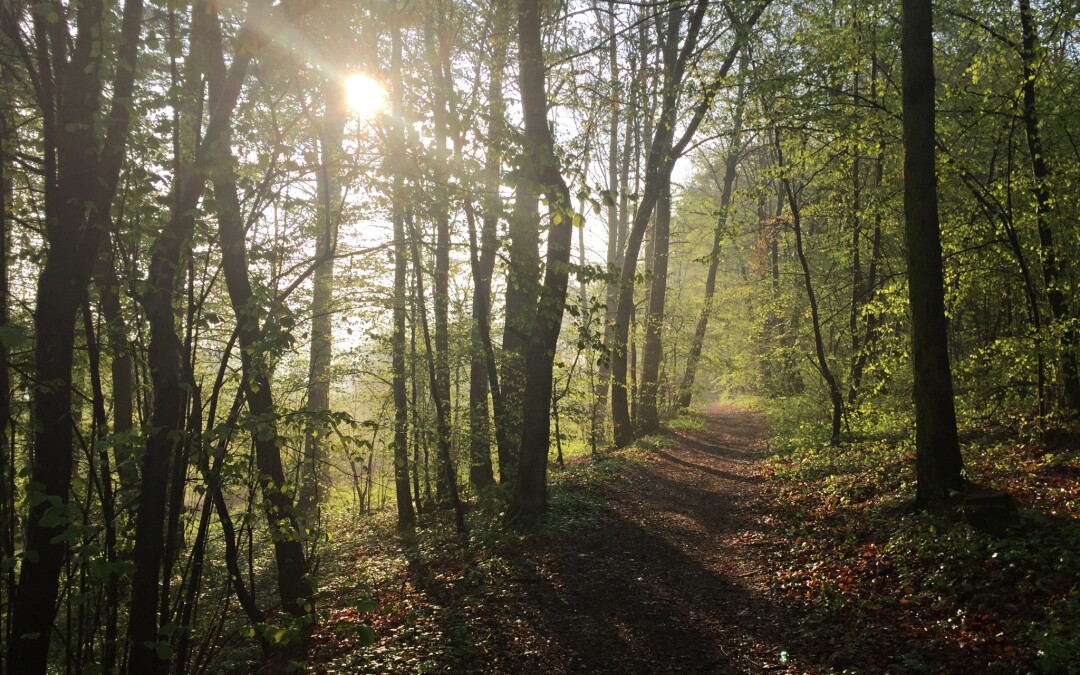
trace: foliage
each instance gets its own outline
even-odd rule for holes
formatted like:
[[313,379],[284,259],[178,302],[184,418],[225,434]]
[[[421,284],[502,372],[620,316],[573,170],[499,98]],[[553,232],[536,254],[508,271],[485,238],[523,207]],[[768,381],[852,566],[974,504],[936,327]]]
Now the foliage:
[[643,451],[634,447],[591,460],[577,459],[553,477],[549,511],[532,531],[522,534],[504,528],[505,501],[494,493],[485,494],[469,513],[472,528],[466,540],[444,527],[432,527],[401,534],[386,512],[360,524],[345,518],[330,525],[336,554],[327,561],[326,577],[335,581],[322,590],[323,620],[312,636],[312,646],[304,658],[308,669],[317,672],[457,672],[481,667],[493,658],[488,634],[495,629],[489,610],[493,605],[527,592],[531,552],[548,548],[561,539],[604,527],[606,507],[594,491],[623,483],[628,468],[643,462]]
[[[1077,483],[1069,478],[1080,462],[1076,448],[1061,450],[1002,429],[967,429],[965,448],[969,480],[1009,490],[1022,507],[1022,527],[1000,538],[981,533],[964,522],[962,509],[942,516],[912,511],[910,499],[914,477],[911,443],[902,436],[825,448],[788,442],[773,448],[779,452],[769,462],[771,505],[793,548],[778,567],[779,589],[808,612],[807,631],[818,639],[822,659],[830,651],[833,665],[881,669],[900,668],[912,672],[946,667],[957,672],[981,668],[1004,673],[1036,668],[1043,672],[1072,672],[1076,664],[1065,656],[1077,631],[1075,568],[1080,534]],[[779,416],[772,415],[772,434],[785,439],[800,434]],[[894,646],[900,640],[916,650],[905,655]],[[849,639],[855,630],[862,636],[857,644]]]

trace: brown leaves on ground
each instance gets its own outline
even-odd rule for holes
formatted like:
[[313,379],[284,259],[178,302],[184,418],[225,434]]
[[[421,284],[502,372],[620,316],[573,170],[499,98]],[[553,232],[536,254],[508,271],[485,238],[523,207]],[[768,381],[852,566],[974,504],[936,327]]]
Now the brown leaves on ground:
[[[1024,504],[1050,505],[1044,519],[1026,517],[1026,534],[993,540],[951,520],[912,513],[903,498],[911,491],[910,447],[883,444],[815,451],[767,461],[764,420],[754,413],[726,406],[711,410],[699,424],[647,440],[634,450],[571,466],[556,475],[549,514],[539,528],[524,535],[504,529],[494,503],[474,509],[469,540],[461,541],[446,527],[432,527],[402,538],[383,523],[335,547],[339,572],[326,591],[324,616],[305,661],[310,672],[658,673],[1011,672],[1068,664],[1070,601],[1077,594],[1075,556],[1052,536],[1076,532],[1076,485],[1066,480],[1076,455],[1015,452],[1010,460],[968,461],[988,467]],[[1067,650],[1060,662],[1044,650]],[[1026,496],[1033,476],[1042,482]],[[1061,490],[1047,500],[1046,489]]]

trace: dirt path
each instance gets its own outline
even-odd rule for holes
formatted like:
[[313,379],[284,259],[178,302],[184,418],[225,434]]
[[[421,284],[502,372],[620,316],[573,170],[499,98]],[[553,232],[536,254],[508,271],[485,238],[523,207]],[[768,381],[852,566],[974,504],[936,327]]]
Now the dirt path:
[[771,578],[764,561],[783,550],[783,538],[770,526],[760,498],[762,479],[757,461],[765,452],[765,422],[756,414],[730,406],[719,406],[707,412],[705,429],[667,434],[651,461],[634,471],[627,483],[603,487],[603,495],[610,503],[610,517],[599,527],[535,552],[530,577],[519,579],[524,593],[492,609],[490,638],[505,644],[487,644],[484,671],[627,673],[688,672],[733,673],[782,672],[781,652],[791,648],[795,620],[768,597]]

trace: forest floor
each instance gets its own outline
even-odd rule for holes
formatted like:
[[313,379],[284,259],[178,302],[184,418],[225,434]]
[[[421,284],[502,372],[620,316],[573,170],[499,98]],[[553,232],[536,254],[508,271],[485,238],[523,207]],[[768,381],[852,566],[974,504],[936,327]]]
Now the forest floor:
[[952,565],[916,535],[895,542],[890,532],[924,531],[927,524],[887,501],[875,505],[875,493],[856,479],[839,491],[799,478],[783,460],[770,459],[763,416],[725,404],[629,450],[575,463],[555,472],[549,518],[527,535],[505,530],[498,513],[475,508],[467,541],[434,527],[402,540],[386,522],[337,545],[321,576],[336,580],[323,590],[323,617],[307,653],[295,662],[309,672],[647,673],[1028,672],[1036,662],[1028,628],[1048,612],[1046,604],[1077,591],[1074,558],[1051,560],[1047,571],[1035,569],[1054,589],[1049,597],[1033,589],[1028,605],[1014,593],[1025,577],[993,573],[995,541],[964,533],[976,554],[957,563],[969,574],[990,579],[986,588],[957,588],[955,574],[936,586],[932,578]]

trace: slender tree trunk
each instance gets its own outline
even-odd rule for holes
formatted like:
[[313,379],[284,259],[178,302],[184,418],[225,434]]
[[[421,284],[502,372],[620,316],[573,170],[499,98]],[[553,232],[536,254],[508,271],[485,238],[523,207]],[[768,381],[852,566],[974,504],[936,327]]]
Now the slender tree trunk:
[[[871,255],[862,290],[859,294],[863,309],[860,313],[865,315],[863,323],[863,337],[853,356],[848,393],[848,405],[853,406],[857,403],[862,384],[863,375],[866,363],[877,340],[878,328],[880,322],[877,312],[867,309],[866,306],[873,298],[877,288],[878,278],[878,266],[882,253],[882,218],[879,211],[874,217],[874,224],[872,236]],[[882,183],[884,164],[883,155],[879,154],[875,163],[874,189],[879,189]],[[857,325],[852,330],[860,329]]]
[[[637,434],[642,435],[653,433],[659,429],[659,414],[658,395],[660,368],[663,357],[663,345],[662,338],[666,300],[668,260],[671,212],[670,172],[667,179],[663,181],[660,194],[657,200],[651,247],[650,263],[652,267],[652,278],[648,293],[645,326],[645,338],[642,357],[642,372],[639,402],[639,416],[637,420]],[[676,87],[680,83],[673,81],[677,74],[680,30],[683,11],[681,7],[673,6],[669,9],[667,28],[662,30],[662,22],[658,21],[659,40],[662,44],[661,53],[665,87]],[[654,152],[670,155],[672,151],[673,133],[662,137],[663,147],[653,147]],[[674,113],[667,123],[674,124]]]
[[432,95],[434,138],[434,206],[432,210],[436,233],[433,281],[435,379],[432,383],[435,404],[439,411],[437,429],[439,448],[437,482],[437,492],[447,505],[458,511],[457,500],[456,472],[451,459],[451,399],[449,345],[449,296],[450,236],[449,159],[447,143],[449,137],[448,100],[452,83],[447,79],[443,65],[451,58],[441,5],[437,5],[425,18],[425,42],[432,74]]
[[407,312],[407,249],[404,206],[406,198],[404,176],[405,133],[402,124],[404,87],[401,74],[402,62],[402,29],[396,26],[392,35],[391,75],[392,83],[391,169],[393,176],[393,195],[394,271],[392,355],[393,380],[392,385],[395,410],[394,425],[394,476],[399,528],[410,529],[416,525],[416,517],[409,486],[408,421],[409,416],[405,351],[405,339]]
[[529,521],[546,509],[546,474],[550,441],[550,404],[553,380],[553,364],[566,301],[574,221],[581,216],[574,214],[570,194],[560,170],[549,122],[539,0],[518,0],[519,74],[525,132],[523,162],[535,168],[537,179],[548,201],[550,224],[544,280],[535,308],[534,330],[527,343],[521,441],[518,474],[511,516]]
[[[63,17],[52,31],[39,19],[34,24],[39,81],[38,102],[43,118],[45,208],[48,255],[38,283],[34,317],[36,382],[32,397],[32,413],[35,425],[29,483],[36,488],[28,514],[23,562],[11,612],[7,667],[10,672],[31,675],[45,672],[66,546],[61,537],[68,523],[64,510],[69,499],[73,461],[72,371],[76,314],[85,299],[102,232],[101,214],[108,213],[115,196],[130,117],[126,102],[133,91],[143,9],[141,0],[126,0],[118,40],[120,44],[110,110],[98,120],[104,89],[100,43],[105,6],[96,0],[79,5],[77,33],[72,40]],[[100,142],[96,130],[102,121],[106,134]],[[98,180],[86,181],[86,175],[95,175]]]
[[[296,517],[295,506],[286,481],[280,453],[281,439],[277,431],[277,414],[272,393],[269,368],[262,351],[261,309],[252,289],[248,267],[245,234],[237,189],[229,126],[226,122],[219,144],[215,144],[212,160],[214,168],[212,178],[223,270],[231,306],[236,318],[241,360],[242,381],[251,418],[259,425],[253,436],[259,487],[262,493],[262,503],[274,548],[279,596],[286,611],[295,616],[305,616],[311,612],[311,603],[306,601],[311,591],[305,579],[308,569]],[[221,100],[224,95],[227,75],[217,15],[209,17],[210,66],[207,77],[211,98]]]
[[912,356],[916,426],[917,504],[927,508],[941,507],[950,490],[963,488],[962,463],[957,434],[945,314],[942,251],[937,205],[937,185],[935,161],[935,84],[933,64],[932,5],[930,0],[902,0],[902,68],[904,163],[904,199],[909,291],[912,319]]
[[657,206],[653,237],[652,274],[646,318],[645,335],[642,358],[642,370],[637,434],[644,435],[656,432],[659,428],[659,408],[658,401],[659,373],[663,352],[662,338],[666,296],[671,210],[671,188],[669,182],[664,185]]
[[1058,267],[1058,255],[1054,240],[1052,221],[1054,214],[1054,198],[1051,192],[1051,173],[1040,134],[1036,86],[1039,65],[1038,38],[1029,0],[1018,0],[1023,40],[1021,53],[1023,59],[1022,114],[1030,158],[1033,182],[1032,191],[1036,201],[1036,220],[1039,237],[1044,283],[1053,319],[1065,326],[1060,339],[1062,380],[1064,391],[1064,404],[1071,411],[1080,411],[1080,378],[1075,351],[1076,341],[1075,329],[1071,328],[1069,305],[1064,286],[1065,282]]
[[270,530],[277,566],[278,593],[287,612],[295,616],[303,616],[311,612],[310,604],[305,602],[311,590],[304,578],[308,570],[296,517],[295,508],[286,480],[280,454],[280,437],[277,431],[277,415],[273,399],[268,365],[262,355],[259,308],[250,284],[244,233],[231,160],[227,160],[215,172],[213,180],[223,267],[231,304],[237,320],[243,380],[249,412],[259,426],[254,435],[255,454],[264,513]]
[[[477,493],[495,483],[491,455],[492,432],[489,417],[488,399],[489,389],[496,400],[496,436],[502,435],[498,428],[505,415],[497,382],[488,383],[495,373],[489,370],[489,356],[493,356],[490,343],[490,319],[491,285],[498,246],[498,224],[502,210],[502,202],[499,192],[505,130],[505,105],[502,92],[507,23],[509,3],[503,0],[495,10],[497,14],[493,38],[499,41],[495,49],[497,62],[493,64],[488,91],[489,115],[487,149],[485,158],[483,212],[479,246],[475,230],[475,218],[470,217],[470,252],[473,275],[472,329],[470,351],[470,480]],[[497,446],[507,443],[504,438]]]
[[411,245],[416,287],[417,312],[419,313],[424,343],[428,356],[429,382],[436,414],[436,425],[439,438],[439,464],[438,469],[442,475],[436,478],[445,482],[449,502],[455,513],[455,524],[459,532],[465,531],[464,509],[457,492],[457,482],[449,452],[449,406],[440,405],[437,392],[439,384],[436,360],[433,354],[431,335],[428,324],[421,264],[416,232],[406,212],[406,224],[410,226]]
[[[620,157],[620,130],[623,89],[621,85],[617,36],[615,26],[615,5],[613,0],[607,2],[607,24],[598,19],[608,41],[608,63],[610,94],[607,163],[607,185],[606,206],[607,244],[606,261],[608,274],[612,276],[607,283],[605,295],[606,301],[603,328],[603,343],[605,356],[601,358],[597,384],[595,388],[595,402],[591,409],[590,432],[591,445],[595,448],[604,436],[604,411],[606,407],[610,380],[610,362],[606,355],[610,350],[611,328],[614,322],[618,291],[617,272],[621,264],[620,255],[623,241],[621,212],[618,205],[622,200],[620,186],[626,184],[620,182],[620,158],[627,169],[630,152],[626,152]],[[627,141],[632,136],[627,128]],[[632,98],[630,104],[632,110],[633,102]]]
[[[796,253],[800,263],[805,288],[809,302],[818,369],[826,383],[832,406],[832,421],[830,443],[834,445],[839,444],[843,410],[843,400],[838,383],[831,369],[826,356],[816,294],[812,282],[811,272],[805,252],[801,219],[801,211],[796,192],[789,177],[782,176],[781,180],[792,216],[792,226],[795,236]],[[778,127],[774,129],[775,147],[778,167],[782,173],[785,169],[780,131]]]
[[[862,195],[863,185],[861,152],[856,148],[851,167],[851,209],[850,213],[851,235],[851,300],[849,310],[849,336],[851,347],[851,366],[849,372],[853,374],[862,347],[859,326],[862,309],[867,301],[866,288],[862,263]],[[860,77],[861,73],[857,64],[853,73],[852,97],[854,106],[858,104],[860,95]],[[848,403],[854,403],[854,382],[849,380]]]
[[687,355],[684,375],[679,386],[676,404],[678,408],[688,409],[692,399],[693,387],[713,306],[723,235],[727,228],[731,202],[738,167],[742,152],[742,131],[746,85],[745,81],[748,58],[745,51],[740,58],[739,69],[739,81],[728,153],[725,162],[725,170],[722,182],[718,216],[709,257],[709,267],[706,278],[703,305]]
[[[83,330],[85,337],[87,359],[90,363],[90,376],[95,429],[94,440],[97,447],[97,470],[96,483],[105,533],[105,561],[111,568],[117,565],[117,519],[116,498],[113,493],[112,477],[106,440],[109,432],[108,415],[105,410],[105,392],[102,386],[102,350],[94,328],[93,315],[88,301],[83,307]],[[120,572],[110,569],[105,578],[105,644],[103,650],[102,666],[111,667],[117,663],[117,643],[120,605]],[[94,469],[92,462],[90,470]]]
[[[15,535],[16,527],[14,447],[9,456],[8,435],[11,424],[11,387],[8,350],[6,344],[0,340],[0,558],[13,560],[15,555]],[[9,165],[9,145],[13,132],[6,112],[9,102],[7,95],[0,92],[0,330],[7,329],[9,320],[8,305],[9,275],[7,262],[8,258],[8,234],[10,227],[8,215],[13,196]],[[8,618],[11,609],[10,603],[15,586],[14,568],[4,571],[0,580],[0,641],[7,643],[10,639]],[[6,653],[0,650],[0,672],[6,672]]]
[[320,507],[330,486],[325,425],[317,417],[330,411],[330,371],[333,355],[333,320],[334,256],[341,211],[340,183],[343,129],[345,121],[345,103],[334,80],[324,84],[325,113],[317,122],[318,131],[316,139],[320,153],[320,162],[316,176],[317,197],[315,267],[312,278],[311,335],[306,410],[312,417],[304,441],[303,469],[297,504],[298,513],[309,525],[317,521]]
[[120,301],[120,285],[109,235],[102,243],[101,260],[101,279],[99,285],[101,313],[106,323],[107,343],[111,357],[110,374],[113,407],[112,428],[114,435],[114,452],[121,489],[135,489],[139,479],[133,465],[133,443],[124,436],[134,429],[134,380],[131,348],[127,336],[127,329]]

